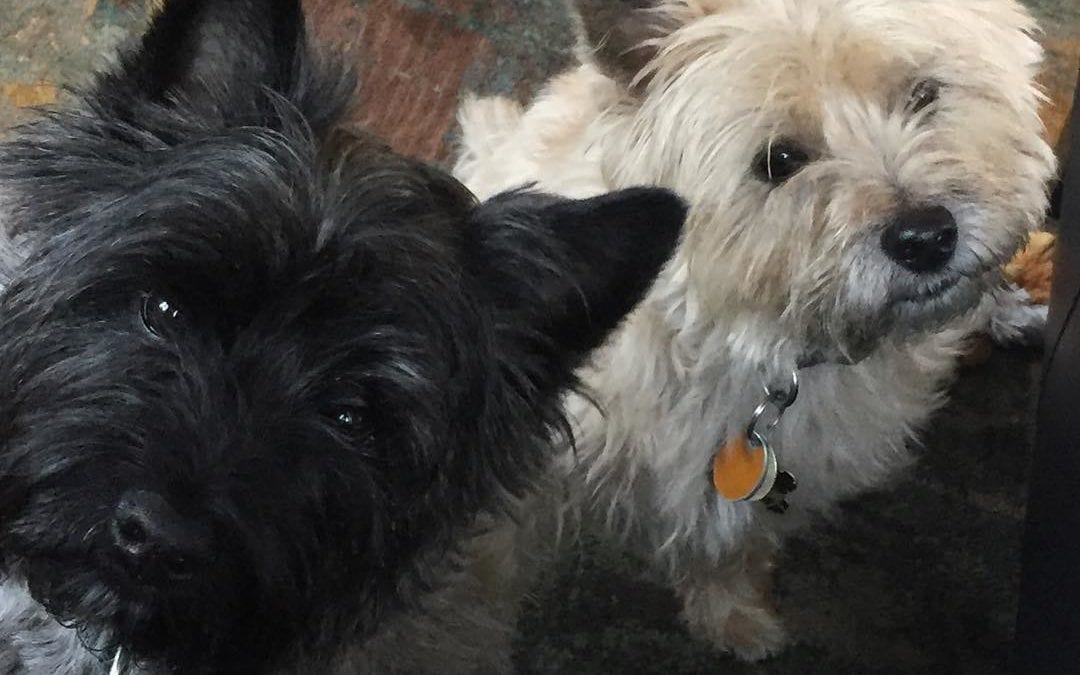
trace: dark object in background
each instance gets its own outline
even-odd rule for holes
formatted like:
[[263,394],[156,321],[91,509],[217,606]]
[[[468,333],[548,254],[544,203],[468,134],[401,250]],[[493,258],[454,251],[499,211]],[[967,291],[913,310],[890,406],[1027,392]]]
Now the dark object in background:
[[1062,169],[1059,180],[1052,186],[1050,206],[1050,216],[1055,219],[1060,219],[1062,214],[1061,210],[1066,178],[1065,171],[1070,166],[1069,158],[1075,156],[1069,146],[1071,136],[1076,128],[1078,115],[1074,104],[1072,110],[1071,119],[1066,122],[1056,150],[1062,162]]
[[1061,212],[1062,202],[1064,195],[1064,183],[1061,179],[1055,182],[1052,188],[1050,202],[1050,216],[1055,219],[1061,219]]
[[1043,383],[1037,416],[1037,441],[1029,486],[1027,529],[1024,543],[1022,588],[1016,636],[1014,669],[1016,673],[1050,675],[1076,672],[1080,665],[1080,417],[1075,414],[1080,401],[1080,212],[1080,123],[1080,86],[1072,111],[1070,165],[1064,169],[1060,193],[1061,215],[1056,276],[1047,329],[1047,348]]

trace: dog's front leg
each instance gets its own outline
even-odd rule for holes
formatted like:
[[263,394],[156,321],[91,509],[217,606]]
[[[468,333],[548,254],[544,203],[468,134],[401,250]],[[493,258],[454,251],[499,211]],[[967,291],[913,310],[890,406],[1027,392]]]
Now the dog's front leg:
[[786,643],[786,633],[771,604],[770,595],[773,560],[778,547],[772,538],[763,534],[754,534],[745,539],[723,559],[718,561],[696,553],[683,571],[684,575],[674,584],[683,604],[683,616],[692,634],[745,661],[757,661],[779,652]]

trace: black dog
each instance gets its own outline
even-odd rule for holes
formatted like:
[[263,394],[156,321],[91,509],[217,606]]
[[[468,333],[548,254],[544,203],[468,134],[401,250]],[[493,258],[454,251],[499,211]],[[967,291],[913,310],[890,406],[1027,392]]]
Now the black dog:
[[[7,580],[0,601],[0,660],[7,672],[99,672],[120,648],[125,668],[184,673],[331,672],[340,668],[342,651],[373,638],[391,618],[411,611],[453,571],[456,545],[473,531],[474,520],[524,489],[544,463],[551,434],[563,426],[559,395],[575,383],[573,371],[644,294],[678,239],[685,208],[668,192],[641,189],[578,202],[516,191],[480,205],[447,174],[395,155],[370,138],[338,128],[353,91],[349,76],[308,53],[299,0],[171,0],[140,43],[73,108],[32,123],[0,149],[0,223],[13,259],[0,303],[0,551]],[[34,611],[26,590],[58,623]],[[25,640],[27,630],[46,631],[47,639]]]

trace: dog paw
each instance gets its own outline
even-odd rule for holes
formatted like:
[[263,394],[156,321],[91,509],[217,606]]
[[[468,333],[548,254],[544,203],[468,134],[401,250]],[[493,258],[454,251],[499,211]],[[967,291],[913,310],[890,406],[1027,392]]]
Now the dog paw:
[[770,610],[759,608],[742,608],[737,610],[728,618],[725,630],[729,650],[737,658],[746,662],[756,662],[777,654],[785,647],[788,641],[788,635],[780,619]]
[[990,317],[990,333],[995,343],[1002,346],[1041,346],[1048,313],[1048,306],[1034,303],[1024,288],[1014,287],[999,293],[995,296]]
[[683,614],[691,634],[710,643],[719,650],[731,653],[738,659],[745,662],[757,662],[777,654],[788,644],[788,636],[782,622],[769,607],[748,603],[731,606],[724,611],[719,611],[715,603],[709,603],[711,607],[703,607],[695,603],[686,603]]

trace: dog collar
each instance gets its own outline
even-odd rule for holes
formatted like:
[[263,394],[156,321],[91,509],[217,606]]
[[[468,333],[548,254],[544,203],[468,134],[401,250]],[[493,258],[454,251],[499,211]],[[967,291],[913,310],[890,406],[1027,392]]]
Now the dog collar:
[[785,497],[797,487],[797,482],[791,473],[779,469],[777,455],[769,438],[780,422],[785,411],[795,403],[799,392],[798,370],[792,370],[790,380],[786,385],[774,387],[768,383],[763,384],[764,398],[753,412],[744,432],[724,442],[714,453],[712,463],[712,483],[717,493],[726,501],[760,501],[771,511],[782,513],[789,507]]

